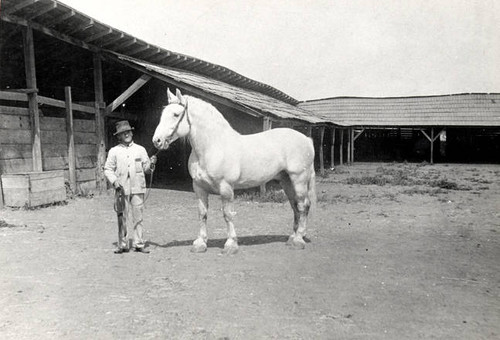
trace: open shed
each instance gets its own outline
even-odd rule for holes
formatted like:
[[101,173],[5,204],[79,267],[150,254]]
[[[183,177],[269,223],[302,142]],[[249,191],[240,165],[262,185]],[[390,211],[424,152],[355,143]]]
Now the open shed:
[[329,129],[329,136],[325,140],[332,151],[330,159],[332,166],[334,162],[334,149],[340,164],[345,158],[349,163],[355,160],[368,161],[422,161],[496,163],[500,163],[500,93],[468,93],[451,95],[381,98],[339,97],[301,102],[298,106],[336,125]]
[[[62,170],[68,187],[75,192],[101,191],[107,188],[102,170],[107,151],[115,142],[112,135],[116,120],[128,119],[135,128],[135,140],[152,151],[151,137],[163,106],[167,104],[166,89],[180,88],[183,93],[196,96],[211,103],[218,108],[237,131],[244,134],[256,132],[278,126],[290,126],[310,135],[313,127],[328,125],[325,121],[296,106],[297,100],[270,86],[245,77],[229,69],[152,45],[107,25],[54,0],[25,1],[3,0],[0,13],[0,59],[1,63],[0,84],[0,174],[54,171]],[[162,155],[158,169],[160,176],[186,178],[187,143],[178,143]]]

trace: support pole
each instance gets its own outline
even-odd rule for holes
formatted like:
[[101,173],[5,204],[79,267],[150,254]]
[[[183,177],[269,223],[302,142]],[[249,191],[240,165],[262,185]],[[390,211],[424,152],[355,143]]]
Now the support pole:
[[[269,117],[264,117],[263,120],[263,131],[266,131],[271,129],[272,127],[272,122]],[[266,183],[264,183],[260,185],[260,191],[261,195],[265,194],[266,192]]]
[[351,142],[351,164],[354,163],[354,144],[355,140],[354,133],[354,128],[351,128],[351,134],[350,138]]
[[339,153],[340,161],[339,159],[340,165],[343,165],[343,147],[344,133],[344,129],[341,129],[340,132],[340,140],[339,149]]
[[[32,151],[33,171],[40,172],[43,170],[41,144],[40,121],[38,105],[38,100],[37,91],[28,93],[29,109],[30,117],[31,133]],[[23,31],[23,42],[25,65],[26,83],[27,89],[37,89],[36,73],[34,47],[33,30],[29,24]]]
[[95,114],[97,142],[97,157],[96,180],[97,188],[101,194],[108,189],[104,175],[104,165],[106,157],[105,125],[104,112],[105,107],[103,91],[102,60],[99,53],[95,53],[93,56],[94,72],[94,81],[95,103]]
[[335,155],[334,155],[335,137],[336,129],[334,128],[332,128],[332,141],[330,151],[330,160],[331,160],[330,164],[330,168],[333,169],[334,169],[334,163],[335,165],[334,159]]
[[354,129],[352,129],[352,139],[351,137],[352,142],[351,153],[352,151],[351,161],[354,162],[354,151],[355,149],[354,144],[357,138],[363,133],[365,129],[363,129],[357,134],[356,135]]
[[68,150],[68,161],[69,181],[70,187],[73,193],[76,193],[77,188],[76,173],[76,160],[74,140],[73,114],[72,103],[71,87],[67,86],[65,89],[66,116],[66,127]]
[[439,136],[442,129],[435,137],[434,134],[434,128],[431,128],[431,136],[427,135],[427,134],[422,128],[421,131],[423,134],[430,142],[431,143],[430,148],[431,155],[430,156],[430,164],[433,164],[434,143]]
[[348,133],[347,150],[347,162],[350,166],[351,162],[351,129],[350,127],[347,131]]
[[319,154],[320,160],[319,158],[320,164],[320,172],[323,177],[325,173],[324,166],[324,153],[323,148],[324,136],[325,128],[326,127],[322,126],[320,128],[320,145]]
[[434,128],[431,128],[431,137],[430,154],[430,164],[433,164],[433,160],[434,146]]

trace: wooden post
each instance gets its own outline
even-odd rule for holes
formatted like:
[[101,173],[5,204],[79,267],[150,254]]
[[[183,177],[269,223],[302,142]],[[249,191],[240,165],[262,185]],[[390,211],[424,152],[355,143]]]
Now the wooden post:
[[325,128],[326,127],[322,126],[320,128],[320,146],[319,150],[320,172],[323,177],[325,173],[324,166],[324,157],[323,148],[324,136]]
[[434,128],[431,128],[431,137],[430,154],[430,164],[433,164],[433,160],[434,146]]
[[364,128],[357,134],[355,134],[354,128],[352,131],[352,145],[351,150],[352,152],[351,161],[354,162],[354,151],[355,149],[354,144],[356,140],[365,130]]
[[354,132],[354,128],[352,128],[351,131],[351,138],[350,136],[351,142],[351,163],[354,163],[354,145],[355,139]]
[[71,87],[67,86],[65,89],[66,116],[66,128],[68,148],[68,161],[69,181],[70,187],[73,193],[77,193],[76,168],[76,160],[74,140],[73,115],[72,106],[72,102]]
[[340,161],[339,159],[340,165],[343,165],[343,151],[344,129],[341,129],[340,132],[340,138],[339,153]]
[[[30,116],[32,150],[33,171],[40,172],[43,170],[41,145],[40,130],[40,119],[39,115],[37,91],[28,93],[29,108]],[[23,31],[23,44],[25,64],[26,84],[28,89],[37,89],[35,60],[34,47],[33,31],[29,24]]]
[[351,162],[351,129],[350,127],[347,131],[348,135],[347,148],[347,163],[350,164]]
[[105,108],[103,89],[102,63],[100,54],[96,53],[93,55],[94,73],[95,110],[96,132],[98,141],[97,142],[97,158],[96,179],[97,189],[101,193],[107,190],[107,184],[104,175],[104,165],[106,158],[105,123],[104,114],[104,106]]
[[422,134],[429,140],[431,144],[430,147],[430,153],[431,151],[430,159],[430,163],[433,164],[434,143],[439,136],[440,134],[439,132],[435,137],[434,134],[434,128],[431,128],[431,136],[428,136],[424,129],[421,129]]
[[332,130],[332,142],[330,150],[330,160],[331,158],[330,167],[332,169],[334,169],[334,154],[335,138],[335,134],[336,130],[334,127]]
[[[272,127],[272,122],[269,117],[263,117],[263,131],[266,131],[271,129]],[[264,183],[260,185],[260,194],[262,195],[266,193],[266,183]]]

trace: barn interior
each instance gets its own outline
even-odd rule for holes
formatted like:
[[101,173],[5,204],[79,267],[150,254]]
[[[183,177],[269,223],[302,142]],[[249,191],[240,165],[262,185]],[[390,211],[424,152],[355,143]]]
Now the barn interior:
[[[34,30],[33,35],[38,95],[61,100],[65,100],[65,87],[71,87],[72,102],[92,105],[96,102],[95,93],[93,53],[85,49]],[[152,145],[151,139],[160,117],[162,108],[167,104],[167,87],[174,91],[176,86],[165,81],[152,78],[113,111],[105,115],[106,137],[105,135],[106,152],[118,142],[113,135],[116,121],[127,119],[134,128],[134,140],[139,144],[144,146],[150,155],[158,152]],[[21,26],[0,21],[0,51],[1,57],[0,90],[27,89],[23,45],[23,31]],[[131,86],[144,73],[110,58],[103,58],[102,65],[103,99],[105,103],[111,103]],[[186,165],[190,150],[189,143],[184,139],[159,154],[157,169],[155,173],[154,184],[159,185],[168,181],[183,181],[189,178]],[[219,103],[214,103],[234,128],[247,133],[258,132],[262,125],[258,118],[240,114],[236,110]],[[40,116],[65,118],[66,113],[64,108],[39,104]],[[95,115],[75,111],[75,118],[91,120],[95,120]],[[91,167],[97,166],[97,153],[88,157]],[[8,105],[27,107],[27,103],[9,101]],[[183,89],[183,94],[195,95],[188,90]]]

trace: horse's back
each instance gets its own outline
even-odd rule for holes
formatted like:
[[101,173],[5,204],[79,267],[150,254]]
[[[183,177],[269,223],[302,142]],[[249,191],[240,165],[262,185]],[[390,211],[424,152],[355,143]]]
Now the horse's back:
[[247,160],[258,164],[258,160],[262,158],[267,162],[268,166],[274,166],[279,167],[288,172],[301,172],[305,167],[309,168],[314,161],[314,147],[311,139],[298,131],[288,128],[276,128],[259,133],[250,135],[241,135],[244,141],[242,147],[247,150],[245,152]]

